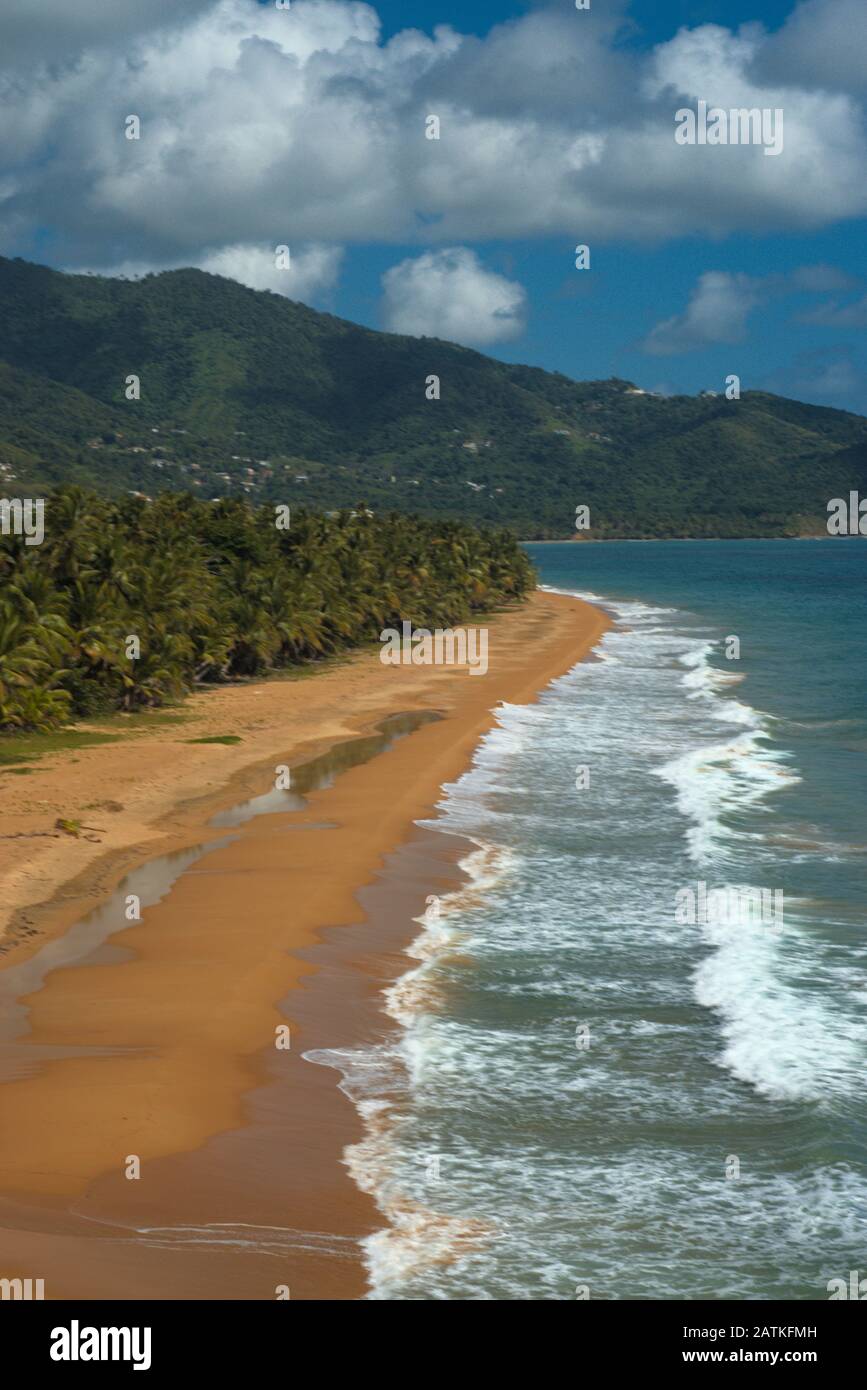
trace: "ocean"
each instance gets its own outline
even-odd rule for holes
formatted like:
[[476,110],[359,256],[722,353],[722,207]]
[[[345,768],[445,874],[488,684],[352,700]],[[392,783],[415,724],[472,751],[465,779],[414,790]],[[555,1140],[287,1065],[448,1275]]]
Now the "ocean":
[[867,545],[856,540],[689,542],[530,545],[544,586],[597,601],[617,620],[592,658],[552,684],[533,706],[504,706],[468,772],[445,790],[433,827],[470,839],[467,887],[429,904],[406,968],[383,1002],[399,1026],[392,1045],[312,1059],[342,1065],[344,1087],[366,1117],[366,1138],[345,1155],[357,1182],[376,1197],[384,1222],[365,1250],[373,1299],[828,1299],[828,1281],[867,1274],[867,653]]

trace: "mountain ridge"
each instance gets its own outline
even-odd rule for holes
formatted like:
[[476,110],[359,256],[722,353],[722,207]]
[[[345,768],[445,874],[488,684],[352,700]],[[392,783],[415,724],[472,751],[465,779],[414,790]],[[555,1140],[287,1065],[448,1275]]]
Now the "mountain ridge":
[[[293,502],[324,510],[356,505],[510,525],[528,539],[572,535],[576,506],[589,505],[592,537],[797,535],[824,533],[827,501],[852,489],[867,491],[867,418],[762,392],[744,391],[739,402],[712,395],[661,397],[619,379],[583,382],[538,367],[508,364],[445,340],[384,333],[191,267],[130,279],[70,274],[24,261],[0,259],[0,489],[44,488],[72,481],[109,493],[187,490],[200,497],[247,494],[255,501]],[[140,378],[141,399],[126,400],[127,379]],[[440,399],[426,399],[429,378],[439,378]]]

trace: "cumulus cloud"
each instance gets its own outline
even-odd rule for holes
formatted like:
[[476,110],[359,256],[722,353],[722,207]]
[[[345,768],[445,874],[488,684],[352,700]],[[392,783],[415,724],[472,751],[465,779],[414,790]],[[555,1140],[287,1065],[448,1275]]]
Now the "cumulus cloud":
[[[3,0],[0,30],[4,65],[37,64],[58,61],[73,62],[81,50],[113,43],[122,38],[175,22],[179,17],[178,0],[71,0],[39,0],[38,6],[31,0]],[[183,0],[182,15],[187,18],[212,4],[214,0]]]
[[[685,310],[657,324],[641,345],[643,352],[660,356],[680,354],[717,344],[737,343],[745,339],[749,314],[773,296],[778,298],[798,293],[820,294],[853,289],[858,282],[835,266],[819,263],[798,267],[786,274],[778,273],[762,276],[714,271],[705,272],[697,281]],[[800,321],[830,324],[834,326],[861,326],[867,320],[867,298],[849,306],[821,305],[800,315]]]
[[[777,227],[813,229],[834,220],[864,214],[867,203],[846,184],[850,178],[864,176],[863,110],[853,98],[840,92],[802,90],[782,77],[775,81],[758,81],[753,66],[765,42],[762,30],[753,24],[735,34],[717,25],[705,25],[693,30],[681,29],[673,40],[657,47],[645,90],[656,98],[675,97],[678,107],[705,100],[709,107],[782,111],[783,151],[769,160],[758,146],[680,146],[690,172],[679,166],[677,181],[666,180],[663,196],[672,198],[684,217],[684,230],[710,232],[715,219],[718,233],[738,228],[765,232]],[[709,199],[713,211],[688,206],[690,190],[696,199]],[[820,188],[824,207],[809,206]],[[671,175],[671,162],[666,160],[663,174]]]
[[[302,302],[315,303],[335,287],[343,254],[343,248],[318,245],[310,245],[294,251],[290,248],[288,257],[276,255],[281,248],[238,244],[204,251],[197,259],[197,267],[210,273],[232,279],[253,289],[271,291]],[[151,273],[180,268],[189,262],[176,260],[158,263],[140,260],[128,260],[109,266],[65,267],[75,273],[135,279]]]
[[734,343],[742,341],[745,336],[747,317],[767,293],[767,282],[757,277],[721,272],[707,272],[700,277],[685,311],[658,323],[642,344],[643,350],[652,355],[674,355],[720,343]]
[[867,7],[862,0],[801,0],[780,30],[759,48],[754,62],[758,81],[779,81],[808,88],[819,87],[830,91],[842,89],[862,92],[867,90]]
[[408,258],[383,274],[383,320],[388,330],[409,335],[438,337],[468,345],[484,345],[511,339],[523,331],[526,297],[523,286],[485,268],[471,249],[459,247],[428,252],[416,258]]
[[[735,34],[718,24],[683,30],[648,53],[618,43],[619,8],[599,20],[560,5],[538,8],[478,39],[439,25],[431,35],[408,29],[383,42],[376,9],[354,0],[296,0],[289,11],[247,0],[205,0],[180,6],[159,0],[87,0],[55,6],[58,25],[77,25],[73,60],[58,61],[43,4],[6,0],[0,12],[0,104],[4,154],[0,158],[0,248],[19,250],[63,209],[55,253],[71,264],[196,261],[211,247],[377,241],[439,246],[507,237],[656,238],[813,228],[867,212],[867,161],[862,108],[852,85],[828,83],[821,91],[804,73],[798,46],[753,24]],[[722,106],[783,107],[786,143],[779,158],[764,158],[760,147],[677,146],[674,110],[700,99]],[[53,60],[36,73],[21,60],[27,45]],[[821,0],[824,21],[847,13],[845,0]],[[141,117],[141,140],[123,138],[127,114]],[[425,119],[440,117],[441,139],[425,140]]]
[[335,287],[343,252],[341,248],[312,245],[290,254],[286,266],[279,262],[274,248],[238,244],[207,253],[199,262],[201,269],[233,279],[253,289],[272,291],[296,300],[308,301]]

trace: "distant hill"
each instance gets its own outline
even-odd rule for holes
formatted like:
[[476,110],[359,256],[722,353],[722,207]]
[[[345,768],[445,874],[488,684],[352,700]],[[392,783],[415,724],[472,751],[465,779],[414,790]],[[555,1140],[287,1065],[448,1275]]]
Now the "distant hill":
[[[854,488],[867,493],[867,418],[750,390],[735,403],[718,396],[664,398],[639,392],[626,380],[576,382],[560,374],[502,363],[445,341],[377,333],[272,294],[190,268],[129,280],[73,275],[0,257],[0,494],[13,495],[71,480],[113,493],[187,489],[201,497],[246,494],[259,501],[293,501],[325,510],[356,504],[510,524],[524,537],[568,536],[578,504],[590,505],[593,536],[734,536],[824,533],[827,501]],[[133,374],[141,380],[141,400],[125,399],[126,379]],[[441,399],[426,399],[426,380],[440,378]]]

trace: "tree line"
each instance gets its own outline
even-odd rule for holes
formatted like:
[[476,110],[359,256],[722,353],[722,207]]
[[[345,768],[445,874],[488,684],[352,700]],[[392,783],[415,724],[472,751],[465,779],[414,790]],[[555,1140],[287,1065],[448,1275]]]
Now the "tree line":
[[177,699],[197,685],[254,677],[316,661],[379,637],[381,630],[409,620],[414,626],[449,627],[525,595],[535,582],[534,568],[510,531],[478,529],[462,521],[397,514],[374,515],[364,506],[327,515],[293,510],[288,528],[278,527],[275,508],[233,499],[204,502],[182,493],[112,501],[71,485],[53,492],[46,500],[44,541],[28,546],[22,537],[0,534],[0,729],[45,731],[76,718],[159,705]]

